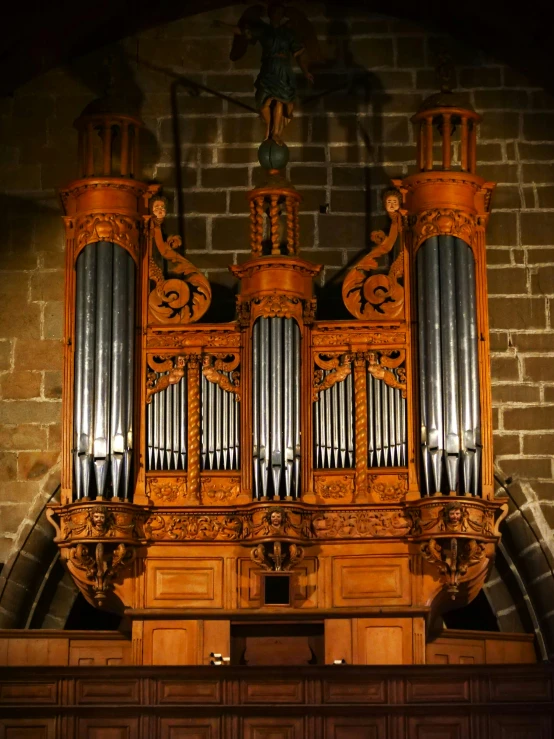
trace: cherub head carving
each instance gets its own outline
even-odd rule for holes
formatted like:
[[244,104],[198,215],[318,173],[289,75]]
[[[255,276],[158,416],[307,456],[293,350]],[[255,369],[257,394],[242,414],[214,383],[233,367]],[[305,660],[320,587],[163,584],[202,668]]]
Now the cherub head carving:
[[104,535],[110,526],[111,515],[106,507],[102,505],[96,505],[89,511],[89,518],[91,534],[96,535]]
[[461,527],[464,517],[464,512],[461,505],[456,502],[451,502],[444,507],[443,514],[444,522],[447,528],[456,529]]
[[390,218],[395,213],[400,210],[402,203],[402,198],[401,194],[398,190],[394,188],[390,188],[385,191],[383,195],[383,204],[386,211]]
[[282,510],[276,507],[272,507],[267,514],[267,519],[270,526],[273,530],[282,528],[285,523],[285,517]]
[[163,196],[157,195],[152,199],[150,208],[155,220],[156,224],[159,225],[163,222],[167,214],[167,208],[168,204],[167,199]]

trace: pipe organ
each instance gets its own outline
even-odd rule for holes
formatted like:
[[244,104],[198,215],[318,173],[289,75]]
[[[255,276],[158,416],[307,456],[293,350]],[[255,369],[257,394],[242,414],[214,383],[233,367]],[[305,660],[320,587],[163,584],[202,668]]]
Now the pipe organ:
[[265,183],[248,194],[251,257],[230,269],[239,283],[236,319],[214,324],[203,319],[212,299],[209,281],[185,256],[180,238],[165,231],[166,203],[157,186],[137,181],[140,121],[107,110],[86,109],[78,122],[82,176],[62,191],[67,235],[67,274],[63,488],[62,501],[48,510],[63,560],[89,603],[126,615],[132,625],[134,664],[208,664],[212,652],[252,666],[267,661],[267,644],[256,630],[263,621],[266,636],[278,633],[282,649],[294,663],[423,663],[426,643],[445,610],[468,603],[478,593],[489,570],[506,506],[494,497],[484,235],[493,187],[476,173],[477,113],[461,105],[452,92],[430,98],[413,118],[418,142],[418,172],[393,183],[382,199],[390,222],[388,232],[373,232],[367,253],[347,270],[341,289],[350,320],[319,320],[313,283],[322,267],[302,259],[299,224],[300,194],[277,170],[267,170]]

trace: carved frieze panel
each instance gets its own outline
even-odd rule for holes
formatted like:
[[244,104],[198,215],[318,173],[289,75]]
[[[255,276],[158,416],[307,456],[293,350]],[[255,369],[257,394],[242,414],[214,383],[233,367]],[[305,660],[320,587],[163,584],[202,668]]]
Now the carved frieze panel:
[[83,248],[89,244],[101,241],[112,242],[124,248],[131,255],[135,262],[138,262],[139,231],[140,222],[137,218],[133,218],[116,213],[92,213],[79,216],[75,222],[75,229],[76,247],[74,256],[75,260]]
[[473,246],[474,242],[476,225],[476,218],[468,212],[451,208],[432,208],[419,212],[412,227],[414,238],[414,247],[416,251],[424,241],[432,236],[443,235],[449,235],[458,237],[465,241],[469,246]]

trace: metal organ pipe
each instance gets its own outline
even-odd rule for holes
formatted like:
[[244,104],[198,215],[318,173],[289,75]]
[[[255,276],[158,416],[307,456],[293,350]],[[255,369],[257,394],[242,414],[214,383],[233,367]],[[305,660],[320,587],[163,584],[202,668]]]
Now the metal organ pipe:
[[272,317],[268,318],[258,318],[253,327],[252,337],[253,447],[253,476],[255,497],[291,498],[300,496],[300,331],[295,319]]
[[[187,384],[186,375],[175,384],[171,385],[151,396],[151,401],[147,406],[147,470],[186,470],[187,456]],[[168,373],[159,373],[158,380]]]
[[454,492],[477,495],[479,489],[480,441],[481,443],[477,344],[476,294],[474,257],[470,247],[462,240],[456,237],[443,235],[427,239],[417,254],[417,266],[421,427],[422,461],[422,487],[425,494]]
[[76,273],[75,366],[74,437],[74,481],[76,498],[129,497],[131,477],[133,381],[134,314],[134,295],[135,265],[130,255],[121,247],[110,242],[98,242],[86,246],[77,258]]

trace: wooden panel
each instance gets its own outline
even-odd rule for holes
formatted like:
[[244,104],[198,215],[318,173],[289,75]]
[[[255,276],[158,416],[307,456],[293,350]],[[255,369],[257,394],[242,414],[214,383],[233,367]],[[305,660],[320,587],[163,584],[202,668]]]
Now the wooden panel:
[[454,701],[459,702],[468,702],[470,699],[470,684],[467,678],[464,679],[452,677],[448,679],[440,678],[422,678],[420,677],[416,680],[412,680],[408,677],[406,680],[406,699],[407,703],[448,702]]
[[412,660],[412,619],[404,618],[355,619],[355,633],[354,664],[378,665],[411,664]]
[[[293,570],[291,581],[291,603],[294,608],[314,608],[318,606],[317,597],[317,563],[316,558],[307,558]],[[240,559],[239,564],[239,608],[257,608],[261,606],[260,577],[260,568],[249,559]]]
[[502,640],[498,639],[491,639],[487,638],[485,641],[485,660],[486,664],[526,664],[535,663],[537,659],[533,642],[531,641],[512,640],[508,638]]
[[122,639],[120,642],[115,641],[109,641],[103,642],[96,640],[71,640],[69,647],[69,665],[94,666],[127,665],[132,664],[131,655],[131,642]]
[[352,619],[326,619],[324,623],[325,659],[325,664],[333,664],[334,661],[344,659],[347,664],[352,664]]
[[552,716],[544,716],[528,715],[522,716],[504,715],[502,716],[491,716],[489,720],[489,737],[496,739],[552,739],[554,726]]
[[294,636],[282,635],[280,636],[254,636],[245,638],[245,646],[244,659],[246,664],[250,666],[265,665],[296,666],[309,664],[314,655],[310,646],[310,636]]
[[54,681],[30,681],[28,682],[11,682],[0,683],[0,703],[8,703],[13,704],[22,703],[43,704],[41,705],[54,704],[58,701],[58,684]]
[[112,703],[123,704],[138,704],[140,701],[140,685],[138,680],[84,680],[78,679],[76,682],[76,695],[75,699],[77,704],[108,704]]
[[465,640],[455,639],[449,640],[442,638],[435,642],[427,645],[426,651],[428,664],[483,664],[485,661],[485,647],[484,640]]
[[148,621],[144,623],[143,640],[143,664],[150,665],[187,665],[198,664],[199,657],[198,640],[198,621],[168,620],[162,621]]
[[246,704],[257,703],[304,703],[304,681],[294,679],[280,681],[270,680],[241,680],[240,689],[241,702]]
[[339,718],[331,717],[327,719],[325,726],[325,735],[326,739],[386,739],[386,717],[363,717]]
[[412,739],[468,739],[471,735],[469,729],[469,722],[467,717],[462,716],[444,717],[430,716],[428,717],[419,716],[408,718],[408,736]]
[[182,718],[177,719],[173,718],[162,718],[160,722],[160,739],[219,739],[221,735],[220,732],[220,722],[218,718],[192,718],[188,719]]
[[244,718],[242,739],[304,739],[303,722],[303,718],[266,718],[252,717],[254,718]]
[[26,719],[22,718],[12,719],[0,719],[0,739],[55,739],[56,735],[56,719]]
[[524,680],[515,676],[511,677],[508,673],[506,676],[497,676],[493,679],[489,679],[489,693],[491,702],[506,702],[526,700],[543,701],[552,700],[550,681],[545,677],[539,677],[537,678],[529,677]]
[[210,653],[218,653],[225,657],[230,655],[231,651],[230,636],[230,621],[226,620],[204,620],[203,625],[203,664],[210,664]]
[[196,704],[201,703],[216,704],[222,702],[222,687],[220,682],[216,680],[212,681],[202,680],[167,680],[161,679],[158,684],[158,701],[160,704],[171,703],[192,703]]
[[121,719],[111,718],[80,718],[78,721],[78,731],[77,736],[81,739],[138,739],[138,733],[139,719],[130,717]]
[[333,558],[332,567],[332,589],[333,605],[337,606],[394,605],[407,605],[411,604],[409,562],[408,557],[372,557],[364,555]]
[[67,666],[68,662],[68,651],[69,639],[47,638],[11,638],[7,640],[7,666],[24,666],[28,665],[39,666]]
[[351,681],[338,681],[326,681],[324,685],[323,698],[323,703],[385,703],[387,694],[387,684],[385,680],[360,680],[355,682]]
[[154,559],[147,561],[146,583],[146,607],[182,607],[199,608],[204,607],[221,608],[223,604],[223,558],[183,558],[171,560]]

